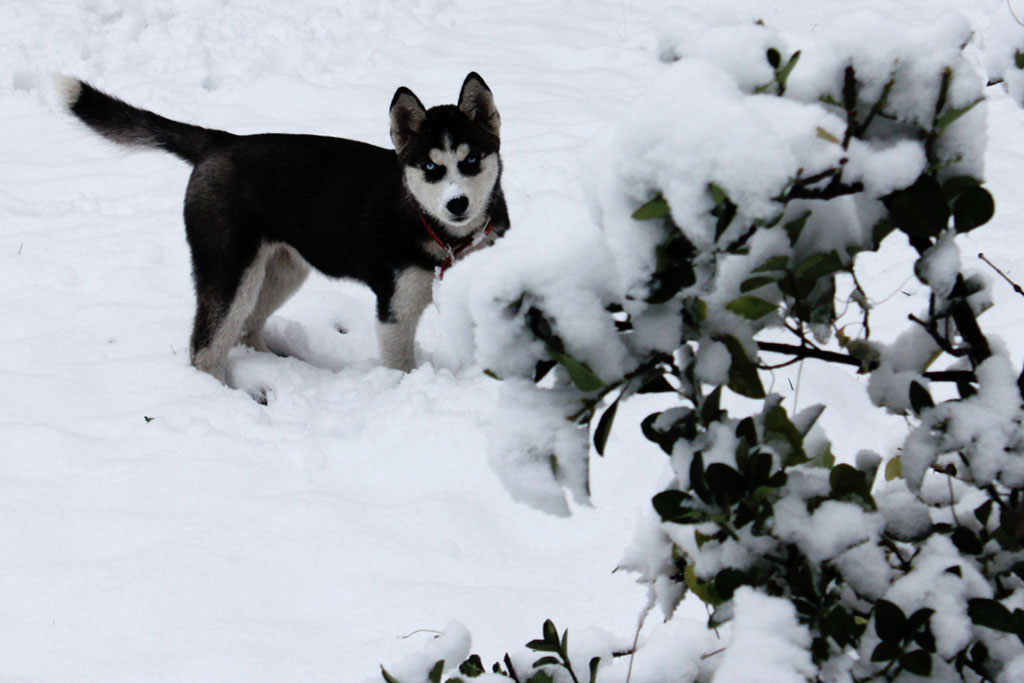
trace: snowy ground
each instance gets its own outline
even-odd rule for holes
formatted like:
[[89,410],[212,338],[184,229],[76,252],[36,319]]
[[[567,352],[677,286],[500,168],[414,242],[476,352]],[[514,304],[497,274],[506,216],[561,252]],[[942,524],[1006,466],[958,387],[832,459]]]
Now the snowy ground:
[[[629,640],[645,596],[628,575],[611,573],[664,474],[662,459],[621,414],[605,459],[593,464],[593,508],[576,508],[570,518],[550,517],[511,501],[488,464],[483,424],[493,419],[498,385],[449,350],[434,309],[419,330],[420,369],[406,376],[377,367],[371,295],[355,285],[314,278],[269,324],[269,340],[297,359],[235,352],[231,366],[240,387],[269,390],[266,407],[190,368],[187,349],[193,302],[179,205],[189,169],[169,155],[124,152],[99,140],[57,109],[49,73],[71,73],[163,115],[242,132],[271,130],[333,134],[387,145],[387,106],[397,85],[409,85],[428,105],[453,101],[465,73],[475,69],[490,83],[502,114],[505,186],[513,221],[553,198],[584,215],[580,155],[593,135],[618,117],[657,72],[655,29],[667,2],[632,0],[589,2],[426,0],[420,2],[131,0],[13,1],[0,6],[0,475],[0,680],[363,681],[432,637],[416,629],[443,629],[451,618],[468,625],[486,662],[537,635],[545,617],[571,629],[594,624]],[[963,252],[984,251],[1021,280],[1017,228],[1023,216],[1024,128],[1020,111],[999,88],[991,88],[988,180],[997,204],[996,217]],[[810,30],[841,10],[865,6],[924,21],[942,9],[959,8],[981,29],[991,21],[1011,21],[1003,1],[723,2],[686,1],[689,10],[734,21],[760,18],[779,27]],[[799,405],[828,401],[824,424],[844,458],[843,442],[889,454],[903,432],[899,421],[865,425],[848,419],[868,411],[861,381],[838,370],[808,366],[800,377],[778,375],[775,391],[799,385]],[[1006,287],[996,286],[999,317],[982,322],[1013,346],[1024,331],[1024,303]],[[868,279],[876,299],[916,285],[891,278],[907,264],[875,260]]]

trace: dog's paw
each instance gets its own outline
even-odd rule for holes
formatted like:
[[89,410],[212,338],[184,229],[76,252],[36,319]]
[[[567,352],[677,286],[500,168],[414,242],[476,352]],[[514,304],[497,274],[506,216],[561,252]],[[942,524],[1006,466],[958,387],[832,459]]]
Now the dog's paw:
[[247,390],[252,399],[261,405],[268,406],[273,396],[273,390],[266,386],[261,386]]

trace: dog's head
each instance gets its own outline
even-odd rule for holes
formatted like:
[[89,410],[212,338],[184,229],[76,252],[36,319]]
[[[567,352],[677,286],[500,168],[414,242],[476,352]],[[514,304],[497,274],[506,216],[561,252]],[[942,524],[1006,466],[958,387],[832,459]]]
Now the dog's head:
[[442,222],[448,231],[458,236],[467,235],[480,228],[501,173],[499,150],[500,117],[489,88],[478,74],[470,73],[464,81],[457,105],[437,106],[427,110],[409,89],[402,87],[397,90],[390,107],[391,137],[403,169],[405,185],[423,211]]

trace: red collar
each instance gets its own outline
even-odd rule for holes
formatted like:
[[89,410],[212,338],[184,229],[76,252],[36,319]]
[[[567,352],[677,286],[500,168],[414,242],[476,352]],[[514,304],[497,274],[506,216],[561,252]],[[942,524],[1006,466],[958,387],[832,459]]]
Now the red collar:
[[439,279],[443,279],[444,272],[451,266],[461,253],[473,245],[478,238],[489,235],[493,229],[493,223],[489,221],[486,228],[481,232],[469,237],[453,247],[444,241],[431,227],[421,211],[418,211],[419,218],[430,237],[443,249],[446,255],[440,266],[440,270]]

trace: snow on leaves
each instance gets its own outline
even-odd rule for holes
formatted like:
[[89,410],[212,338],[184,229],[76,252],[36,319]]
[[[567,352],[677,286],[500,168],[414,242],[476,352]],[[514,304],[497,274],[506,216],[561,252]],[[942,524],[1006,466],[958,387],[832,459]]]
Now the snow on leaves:
[[[640,392],[662,393],[668,407],[642,420],[642,433],[667,455],[675,479],[652,500],[659,532],[644,535],[651,560],[630,562],[668,615],[687,590],[709,605],[711,626],[733,629],[723,652],[706,653],[717,680],[765,680],[757,662],[741,655],[746,643],[772,640],[751,610],[776,613],[781,638],[800,645],[771,680],[901,680],[904,676],[993,679],[1024,655],[1024,416],[1017,377],[1005,353],[989,343],[976,319],[988,303],[982,283],[961,273],[957,237],[984,226],[994,214],[994,199],[982,183],[980,161],[985,146],[983,80],[962,53],[971,31],[958,17],[943,16],[929,25],[904,25],[878,14],[860,13],[810,34],[785,35],[761,25],[715,27],[686,16],[676,39],[662,35],[659,52],[667,67],[619,125],[594,144],[601,160],[587,184],[598,229],[561,256],[559,289],[531,287],[527,277],[507,319],[520,327],[501,348],[507,367],[530,365],[534,381],[516,385],[526,394],[564,405],[583,444],[592,428],[595,449],[603,455],[623,401]],[[838,463],[817,421],[825,405],[794,414],[764,385],[770,358],[781,365],[811,359],[841,363],[870,376],[869,395],[878,407],[906,416],[912,428],[899,457],[884,467],[886,484],[875,487],[881,457],[862,451],[854,464]],[[895,345],[871,338],[872,306],[857,277],[859,256],[890,247],[896,239],[910,245],[918,257],[911,271],[928,292]],[[861,318],[851,326],[837,302],[840,288]],[[515,271],[523,266],[494,250],[487,265]],[[763,339],[772,330],[792,336],[793,344]],[[524,338],[540,341],[548,356],[540,358]],[[578,316],[567,303],[575,299],[586,303]]]

